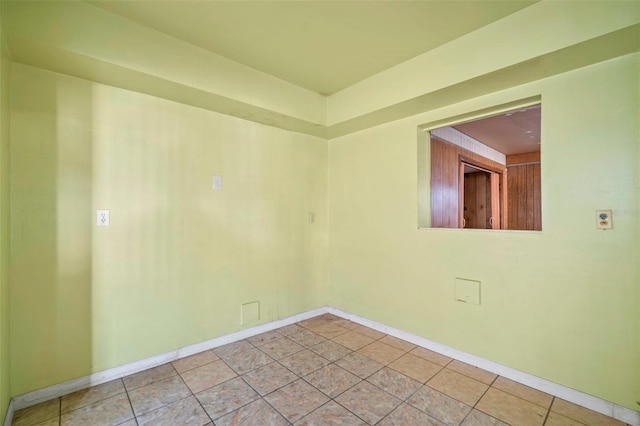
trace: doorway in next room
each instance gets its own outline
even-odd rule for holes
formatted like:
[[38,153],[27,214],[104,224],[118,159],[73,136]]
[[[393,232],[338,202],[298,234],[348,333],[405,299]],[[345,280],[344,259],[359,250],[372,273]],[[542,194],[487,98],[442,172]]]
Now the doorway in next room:
[[540,146],[541,124],[541,107],[539,103],[470,121],[464,121],[444,127],[435,128],[429,131],[431,142],[431,227],[479,229],[496,229],[538,231],[542,229],[541,208],[541,163]]

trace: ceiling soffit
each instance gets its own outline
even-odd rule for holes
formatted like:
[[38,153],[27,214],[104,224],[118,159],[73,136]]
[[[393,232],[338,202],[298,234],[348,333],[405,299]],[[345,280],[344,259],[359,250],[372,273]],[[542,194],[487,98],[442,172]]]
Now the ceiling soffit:
[[424,1],[407,2],[389,1],[339,2],[327,1],[279,2],[275,1],[91,1],[90,4],[253,68],[323,95],[330,95],[361,80],[498,20],[534,3],[530,0],[518,1]]

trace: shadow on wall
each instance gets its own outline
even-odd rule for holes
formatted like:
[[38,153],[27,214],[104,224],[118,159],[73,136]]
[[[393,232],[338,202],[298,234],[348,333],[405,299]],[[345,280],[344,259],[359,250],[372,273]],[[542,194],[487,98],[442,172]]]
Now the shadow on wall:
[[92,274],[93,188],[92,132],[90,127],[92,111],[91,85],[74,85],[72,91],[49,73],[35,73],[29,68],[23,68],[24,72],[13,73],[12,123],[11,170],[11,337],[11,394],[15,395],[88,374],[92,367]]

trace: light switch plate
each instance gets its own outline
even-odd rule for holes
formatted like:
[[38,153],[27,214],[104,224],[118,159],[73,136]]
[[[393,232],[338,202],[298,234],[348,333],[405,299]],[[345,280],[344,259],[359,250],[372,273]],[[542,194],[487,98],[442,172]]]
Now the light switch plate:
[[96,218],[97,222],[97,226],[109,226],[110,222],[110,214],[109,210],[96,210],[97,214]]
[[596,229],[605,230],[612,229],[612,210],[596,210]]
[[213,189],[216,190],[222,190],[222,177],[220,176],[213,176]]

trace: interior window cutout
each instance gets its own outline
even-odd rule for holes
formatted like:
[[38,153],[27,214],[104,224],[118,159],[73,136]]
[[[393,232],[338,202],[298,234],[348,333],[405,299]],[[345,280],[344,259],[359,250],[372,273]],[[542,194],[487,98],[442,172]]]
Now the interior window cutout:
[[541,105],[537,104],[474,120],[432,129],[428,133],[428,142],[430,146],[430,226],[435,228],[495,229],[541,231],[542,227],[541,212]]

